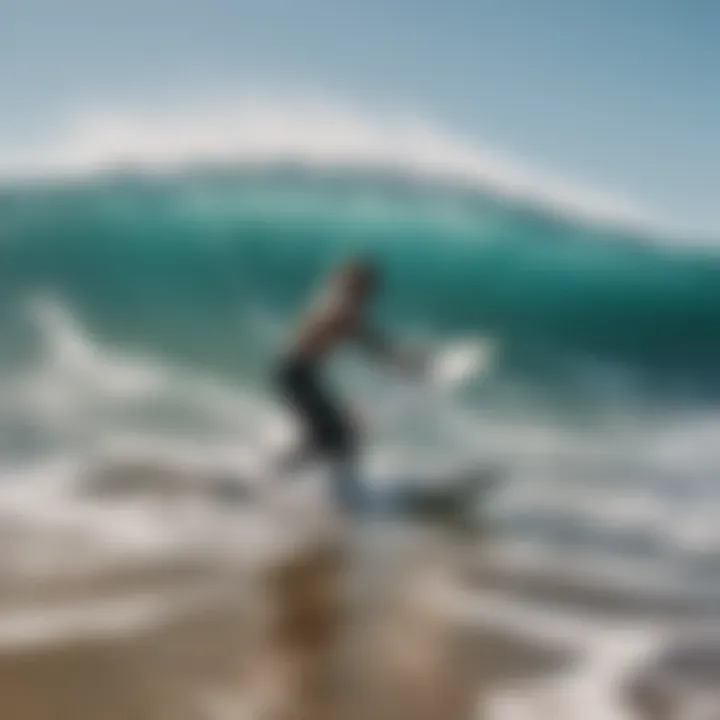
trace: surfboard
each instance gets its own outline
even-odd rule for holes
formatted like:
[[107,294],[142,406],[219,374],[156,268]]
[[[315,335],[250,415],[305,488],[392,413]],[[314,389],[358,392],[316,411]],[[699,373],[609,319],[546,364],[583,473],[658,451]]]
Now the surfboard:
[[[451,523],[471,520],[472,512],[491,498],[501,485],[505,474],[502,468],[494,465],[475,465],[457,472],[440,473],[434,478],[415,478],[410,475],[400,475],[383,478],[382,488],[378,488],[365,477],[361,481],[376,516],[391,519],[427,522]],[[263,502],[262,483],[249,483],[247,477],[228,475],[209,477],[209,492],[218,501],[225,503],[255,504]]]
[[501,467],[489,466],[472,466],[458,473],[441,476],[429,483],[426,477],[421,483],[407,477],[398,480],[395,484],[391,482],[387,492],[387,502],[381,503],[386,509],[385,516],[405,521],[428,522],[445,525],[472,524],[476,517],[475,513],[486,503],[501,486],[505,474]]
[[477,339],[454,342],[447,344],[435,353],[431,363],[430,372],[430,378],[435,386],[448,389],[456,388],[470,381],[481,379],[489,373],[494,363],[497,353],[497,345],[489,339]]

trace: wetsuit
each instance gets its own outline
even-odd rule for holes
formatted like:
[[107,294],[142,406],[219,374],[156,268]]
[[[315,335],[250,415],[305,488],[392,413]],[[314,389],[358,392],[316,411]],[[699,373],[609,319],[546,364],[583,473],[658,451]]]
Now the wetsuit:
[[299,418],[309,435],[310,450],[323,457],[339,460],[349,460],[354,454],[356,447],[355,433],[348,415],[333,399],[319,377],[320,373],[318,363],[304,358],[298,353],[292,353],[282,359],[277,377],[277,383],[281,396]]

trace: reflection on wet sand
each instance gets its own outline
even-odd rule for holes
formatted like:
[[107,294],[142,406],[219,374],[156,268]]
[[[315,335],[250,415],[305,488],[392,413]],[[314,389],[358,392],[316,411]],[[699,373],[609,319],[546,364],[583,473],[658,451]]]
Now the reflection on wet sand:
[[[0,646],[0,716],[4,720],[314,720],[472,720],[601,718],[605,720],[685,720],[690,704],[703,701],[711,713],[697,716],[713,720],[717,716],[718,654],[711,649],[685,648],[642,664],[642,669],[616,684],[615,674],[579,654],[551,637],[554,630],[542,627],[528,634],[493,617],[448,612],[436,590],[451,591],[463,575],[453,565],[451,552],[439,552],[411,537],[409,553],[376,539],[376,555],[360,556],[357,548],[330,534],[314,542],[294,546],[260,567],[242,568],[232,564],[160,566],[80,583],[38,586],[5,595],[3,618],[43,618],[45,636],[7,632]],[[612,636],[602,639],[608,651],[616,652]],[[72,624],[62,607],[74,610]],[[471,592],[480,599],[484,590],[474,587]],[[596,685],[589,669],[598,670]]]
[[[45,626],[69,621],[59,607],[73,608],[75,618],[68,632],[48,633],[44,641],[27,642],[20,636],[2,645],[0,660],[0,716],[5,720],[178,720],[209,720],[244,717],[271,718],[469,718],[479,690],[495,681],[498,667],[517,669],[538,662],[531,651],[498,638],[483,640],[461,632],[436,613],[409,571],[395,587],[392,596],[358,613],[358,605],[347,598],[348,554],[340,542],[331,539],[293,550],[256,573],[216,568],[159,568],[71,586],[37,588],[31,603],[29,590],[7,597],[5,616],[44,618]],[[139,606],[148,593],[167,597],[167,606],[160,605],[148,622],[139,622],[140,613],[120,615],[112,608]],[[91,631],[87,622],[92,615],[96,627],[105,617],[106,632]],[[194,601],[182,603],[179,599],[192,596]]]

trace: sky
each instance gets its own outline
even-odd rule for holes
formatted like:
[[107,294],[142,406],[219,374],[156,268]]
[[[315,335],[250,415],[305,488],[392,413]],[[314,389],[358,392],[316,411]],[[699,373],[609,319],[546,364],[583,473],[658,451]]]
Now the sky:
[[286,94],[322,96],[367,112],[398,112],[430,120],[449,131],[559,176],[633,199],[668,223],[700,233],[720,236],[720,3],[712,0],[118,0],[0,0],[0,150],[37,147],[84,112],[114,108],[196,108],[217,99],[229,100],[260,91],[281,101]]

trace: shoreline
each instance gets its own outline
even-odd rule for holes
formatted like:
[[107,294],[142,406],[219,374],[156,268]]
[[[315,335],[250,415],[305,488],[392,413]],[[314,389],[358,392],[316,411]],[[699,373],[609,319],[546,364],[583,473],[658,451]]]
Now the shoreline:
[[[350,558],[341,543],[326,534],[322,539],[289,548],[264,564],[251,567],[223,563],[149,567],[74,584],[27,588],[0,611],[0,629],[15,626],[16,642],[0,642],[0,716],[5,720],[218,720],[229,718],[341,720],[415,718],[443,720],[502,717],[503,707],[524,702],[523,720],[542,720],[553,706],[558,720],[592,709],[597,720],[665,720],[707,693],[714,702],[712,681],[720,674],[720,642],[701,651],[697,645],[651,646],[643,656],[643,638],[607,635],[597,646],[606,654],[584,656],[559,642],[541,614],[526,621],[540,626],[532,632],[512,620],[511,606],[503,602],[500,614],[481,610],[492,605],[496,592],[491,588],[457,586],[457,568],[444,553],[419,545],[400,557],[402,567],[387,565],[388,578],[378,578],[382,602],[363,606],[345,595]],[[453,610],[442,597],[459,599],[466,598],[468,613]],[[48,628],[66,611],[66,632],[53,635]],[[26,627],[40,623],[32,642],[22,638],[22,613]],[[583,641],[570,623],[565,639]],[[244,715],[250,705],[264,707],[264,713]],[[509,622],[498,620],[504,611]]]

